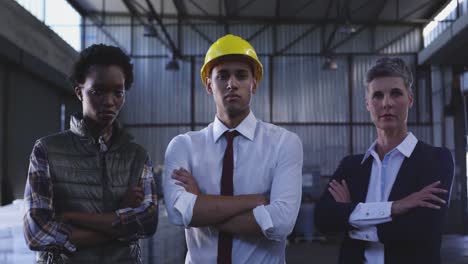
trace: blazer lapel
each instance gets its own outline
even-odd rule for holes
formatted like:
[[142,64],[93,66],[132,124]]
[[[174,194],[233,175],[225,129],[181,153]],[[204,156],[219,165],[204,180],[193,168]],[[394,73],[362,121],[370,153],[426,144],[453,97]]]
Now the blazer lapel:
[[358,173],[359,171],[359,177],[357,177],[356,182],[355,189],[356,189],[355,193],[356,195],[354,200],[357,202],[365,202],[368,190],[368,189],[370,178],[372,168],[373,158],[372,156],[369,156],[364,162],[363,164],[359,164],[359,168]]
[[417,158],[419,157],[420,143],[418,142],[413,152],[409,158],[405,158],[400,168],[396,178],[389,196],[388,201],[393,201],[398,200],[408,195],[415,190],[416,178],[417,174],[418,163]]

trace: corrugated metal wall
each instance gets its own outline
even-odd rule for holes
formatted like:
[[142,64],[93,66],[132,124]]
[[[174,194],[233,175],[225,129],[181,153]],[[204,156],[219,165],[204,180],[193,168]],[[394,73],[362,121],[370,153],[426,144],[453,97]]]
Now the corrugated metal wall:
[[348,114],[348,101],[349,95],[348,90],[347,63],[345,57],[336,57],[338,68],[336,71],[324,70],[323,66],[325,62],[325,58],[317,56],[309,56],[305,57],[293,56],[287,57],[276,57],[273,63],[274,67],[273,74],[273,122],[345,122],[349,121]]
[[360,53],[373,52],[374,48],[373,47],[373,42],[368,40],[373,39],[373,34],[371,28],[365,27],[360,31],[359,30],[350,38],[348,34],[338,33],[335,41],[334,42],[334,46],[337,46],[336,51],[342,53]]
[[180,62],[180,70],[176,72],[172,71],[166,71],[165,66],[169,59],[167,58],[144,58],[133,60],[135,73],[135,80],[134,85],[129,92],[127,99],[127,105],[123,113],[122,118],[128,123],[147,123],[151,124],[158,123],[186,123],[190,122],[190,63]]
[[446,227],[447,232],[461,233],[466,231],[466,169],[466,151],[464,147],[465,141],[463,106],[461,100],[465,100],[459,92],[459,88],[457,84],[459,75],[455,67],[447,66],[431,66],[431,77],[432,89],[431,94],[433,114],[433,126],[432,128],[435,146],[444,146],[451,150],[455,163],[455,171],[450,198],[451,202],[448,212]]
[[[455,129],[454,116],[446,114],[444,107],[451,104],[450,103],[452,96],[452,83],[454,82],[452,68],[443,66],[431,66],[431,75],[432,89],[431,94],[432,98],[433,118],[433,125],[432,129],[434,138],[433,142],[435,146],[444,146],[450,149],[454,158],[455,158]],[[460,200],[461,194],[461,188],[452,188],[451,199],[454,200]],[[461,186],[460,177],[455,177],[454,180],[453,186]]]
[[445,105],[449,105],[452,96],[451,94],[452,90],[451,90],[453,79],[451,67],[435,66],[431,67],[432,86],[431,97],[432,97],[433,119],[433,125],[434,145],[439,146],[446,146],[453,151],[455,150],[453,139],[454,135],[446,132],[447,131],[453,131],[453,117],[447,116],[444,115],[444,109]]
[[172,138],[180,134],[190,131],[190,126],[178,126],[176,127],[148,127],[136,128],[132,127],[128,128],[129,132],[134,136],[137,142],[146,148],[150,155],[151,155],[154,167],[156,167],[159,165],[163,165],[165,149]]
[[402,35],[401,35],[396,39],[392,41],[389,45],[381,49],[382,53],[390,54],[407,53],[411,53],[420,49],[422,45],[421,32],[422,31],[418,28],[412,29],[408,32],[404,31]]
[[289,130],[296,133],[302,139],[304,154],[304,167],[313,167],[319,169],[322,175],[331,175],[336,168],[340,160],[349,153],[349,128],[345,126],[328,125],[324,126],[317,125],[313,126],[295,126],[285,125],[284,127]]
[[[377,58],[387,55],[398,55],[411,65],[416,76],[416,53],[421,47],[421,33],[418,28],[389,26],[365,27],[352,37],[338,32],[330,46],[336,46],[337,71],[323,70],[325,59],[321,54],[321,29],[314,25],[258,25],[240,24],[228,26],[230,32],[251,40],[259,54],[264,67],[265,75],[253,100],[253,110],[257,118],[289,127],[299,133],[304,143],[306,166],[320,166],[322,174],[331,174],[343,155],[365,151],[375,137],[365,105],[365,91],[364,80],[365,72]],[[179,26],[181,39],[177,39],[177,24],[175,20],[167,27],[176,42],[180,43],[181,51],[188,59],[179,62],[180,68],[179,72],[171,72],[164,69],[172,53],[155,38],[142,37],[143,28],[137,24],[132,28],[128,26],[131,20],[125,17],[104,17],[105,21],[115,24],[99,28],[88,25],[85,32],[85,46],[101,41],[105,43],[116,44],[102,35],[111,33],[121,45],[130,49],[135,67],[135,84],[127,98],[127,103],[121,117],[124,123],[137,135],[137,139],[149,149],[155,164],[162,164],[165,148],[171,137],[195,127],[202,127],[214,119],[215,109],[212,99],[207,93],[199,77],[199,70],[203,62],[203,57],[210,43],[226,33],[224,26],[215,24],[184,24]],[[416,98],[414,107],[410,111],[409,122],[414,125],[410,128],[427,141],[432,142],[432,131],[430,127],[430,94],[424,80],[417,79],[413,87]],[[341,148],[334,154],[322,154],[327,149]],[[190,104],[193,95],[194,105]],[[337,144],[337,138],[343,141]],[[333,30],[331,26],[326,31]]]
[[[266,40],[271,42],[271,45],[275,45],[277,49],[272,49],[269,53],[277,52],[281,52],[285,54],[304,53],[316,53],[320,52],[321,45],[320,44],[320,31],[318,26],[314,25],[280,25],[273,31],[276,31],[276,39],[273,38],[273,36],[266,36],[264,37]],[[300,42],[296,42],[299,38]],[[274,34],[272,29],[271,33]],[[267,53],[268,51],[263,52]]]

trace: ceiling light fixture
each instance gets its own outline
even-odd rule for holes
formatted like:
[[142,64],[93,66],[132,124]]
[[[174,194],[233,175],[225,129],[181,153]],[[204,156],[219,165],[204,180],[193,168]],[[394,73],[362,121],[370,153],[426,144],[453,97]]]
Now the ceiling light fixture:
[[323,69],[326,70],[336,70],[338,69],[338,65],[336,61],[336,58],[332,56],[326,56],[326,59],[324,64],[323,65]]
[[165,69],[168,71],[179,71],[180,67],[179,66],[178,60],[173,56],[171,60],[166,64]]

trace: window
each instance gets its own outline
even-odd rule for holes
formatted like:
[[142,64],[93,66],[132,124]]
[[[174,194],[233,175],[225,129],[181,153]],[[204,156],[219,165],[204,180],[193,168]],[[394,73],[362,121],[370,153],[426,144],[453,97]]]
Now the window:
[[460,15],[460,16],[467,12],[467,8],[468,0],[451,0],[433,19],[433,20],[424,27],[423,31],[424,47],[426,47],[449,26],[454,20],[458,18],[457,16]]
[[58,34],[64,40],[77,51],[81,50],[81,15],[71,6],[70,6],[66,0],[15,0],[23,7]]

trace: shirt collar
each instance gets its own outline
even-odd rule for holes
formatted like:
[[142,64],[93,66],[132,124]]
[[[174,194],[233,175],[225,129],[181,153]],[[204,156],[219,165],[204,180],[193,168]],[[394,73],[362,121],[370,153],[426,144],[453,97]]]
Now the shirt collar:
[[406,138],[396,147],[405,157],[409,158],[411,155],[416,145],[418,140],[417,139],[411,132],[409,132]]
[[377,142],[377,141],[376,139],[370,147],[369,147],[364,156],[361,162],[361,164],[363,164],[371,154],[374,149]]
[[[396,149],[406,157],[409,158],[411,155],[416,145],[418,140],[417,139],[412,132],[409,132],[407,136],[405,138],[395,149]],[[366,152],[361,163],[361,164],[365,162],[366,159],[370,156],[373,151],[375,151],[375,146],[377,142],[377,139],[369,148]]]
[[253,141],[256,127],[258,121],[257,120],[252,111],[250,111],[249,115],[245,118],[241,122],[236,128],[232,129],[227,128],[219,119],[216,115],[215,118],[213,126],[213,139],[215,142],[228,130],[236,130],[243,136],[252,141]]

